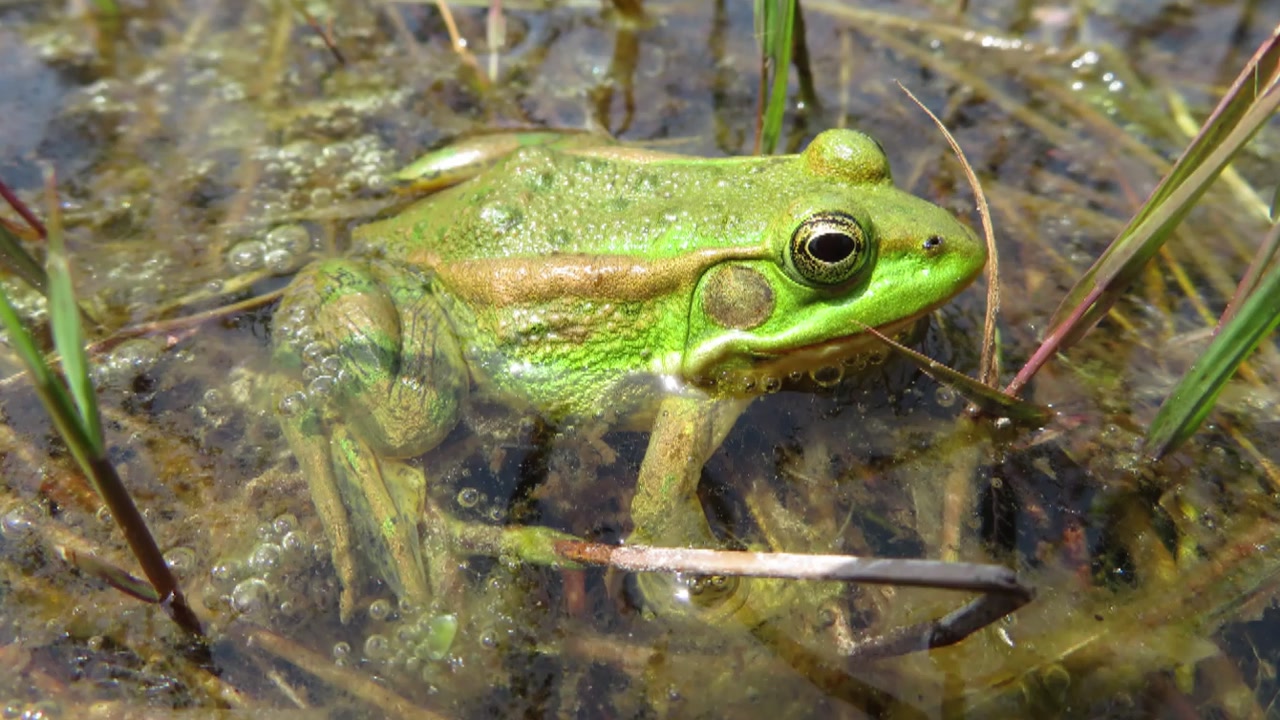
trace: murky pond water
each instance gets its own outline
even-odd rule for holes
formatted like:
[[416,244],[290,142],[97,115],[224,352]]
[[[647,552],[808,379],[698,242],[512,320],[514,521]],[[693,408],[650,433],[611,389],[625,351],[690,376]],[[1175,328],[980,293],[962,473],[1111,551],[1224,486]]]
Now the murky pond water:
[[[724,547],[1003,563],[1037,588],[1034,603],[953,647],[871,663],[843,658],[831,627],[865,636],[947,613],[967,598],[952,592],[791,582],[752,586],[776,599],[770,632],[702,614],[657,611],[632,574],[521,563],[510,553],[456,552],[431,598],[399,599],[384,566],[364,566],[346,601],[310,483],[279,425],[281,393],[272,379],[277,294],[308,261],[345,252],[354,227],[403,207],[387,177],[426,149],[483,129],[545,127],[602,130],[659,151],[723,157],[751,152],[759,81],[750,2],[650,3],[642,23],[582,2],[549,9],[504,2],[505,36],[494,53],[486,40],[487,7],[453,6],[453,18],[473,55],[459,56],[435,4],[310,3],[304,9],[334,38],[335,54],[295,5],[250,2],[124,3],[119,17],[94,16],[86,7],[0,0],[0,177],[40,211],[42,172],[55,169],[79,291],[105,338],[124,327],[145,330],[94,355],[111,452],[202,619],[210,642],[195,646],[164,614],[63,563],[59,547],[133,567],[117,531],[61,444],[9,353],[1,357],[0,620],[0,709],[57,717],[226,709],[285,714],[298,709],[357,716],[786,717],[1033,717],[1266,716],[1276,699],[1280,619],[1271,609],[1276,579],[1276,348],[1265,345],[1188,447],[1156,465],[1141,456],[1142,430],[1200,348],[1266,226],[1265,209],[1278,177],[1275,122],[1236,165],[1240,181],[1215,188],[1128,297],[1090,337],[1041,371],[1026,395],[1057,413],[1044,430],[993,429],[961,419],[963,402],[900,358],[878,356],[829,386],[769,395],[752,403],[701,473],[698,499]],[[1003,363],[1014,370],[1029,355],[1066,289],[1124,224],[1257,45],[1280,23],[1280,6],[1256,2],[977,3],[963,16],[932,3],[841,3],[804,4],[817,103],[789,111],[783,143],[796,152],[826,127],[857,127],[880,140],[900,185],[976,223],[971,195],[943,137],[893,84],[899,80],[945,120],[981,177],[994,211],[1001,256]],[[615,545],[632,533],[631,501],[650,435],[609,421],[558,423],[485,403],[410,467],[424,472],[429,507],[480,528],[542,526]],[[982,282],[941,309],[913,343],[962,372],[976,371],[983,304]],[[36,294],[7,277],[4,288],[42,332],[47,315]]]

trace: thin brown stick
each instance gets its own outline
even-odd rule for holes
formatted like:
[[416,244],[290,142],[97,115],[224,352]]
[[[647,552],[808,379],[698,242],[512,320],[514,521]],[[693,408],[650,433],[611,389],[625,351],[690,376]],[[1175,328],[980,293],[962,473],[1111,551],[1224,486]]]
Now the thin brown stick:
[[39,219],[21,199],[2,181],[0,181],[0,194],[13,209],[27,222],[30,227],[36,231],[41,239],[47,238],[47,229]]
[[998,254],[994,236],[994,230],[989,207],[977,177],[959,145],[943,123],[907,88],[898,81],[897,86],[931,118],[952,148],[959,160],[974,193],[978,211],[982,224],[989,260],[987,267],[988,293],[984,325],[983,349],[980,364],[979,379],[983,384],[994,387],[998,381],[1000,372],[995,347],[996,326],[1000,305]]
[[344,56],[333,40],[331,31],[332,27],[326,29],[322,27],[317,20],[309,11],[301,0],[294,0],[293,4],[295,9],[301,13],[307,23],[320,38],[339,64],[345,66],[347,63]]

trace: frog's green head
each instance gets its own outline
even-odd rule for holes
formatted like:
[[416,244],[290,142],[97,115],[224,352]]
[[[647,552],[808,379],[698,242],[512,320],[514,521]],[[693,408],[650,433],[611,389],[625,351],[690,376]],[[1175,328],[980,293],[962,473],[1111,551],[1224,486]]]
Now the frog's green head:
[[949,212],[894,187],[886,156],[877,142],[860,132],[832,129],[819,135],[804,153],[787,160],[787,170],[779,172],[777,211],[763,225],[759,257],[725,260],[703,273],[692,299],[688,340],[683,360],[683,376],[701,384],[713,384],[723,392],[750,394],[774,389],[795,373],[808,373],[816,380],[838,377],[841,364],[865,352],[870,344],[866,326],[893,334],[944,303],[972,282],[986,262],[985,246]]

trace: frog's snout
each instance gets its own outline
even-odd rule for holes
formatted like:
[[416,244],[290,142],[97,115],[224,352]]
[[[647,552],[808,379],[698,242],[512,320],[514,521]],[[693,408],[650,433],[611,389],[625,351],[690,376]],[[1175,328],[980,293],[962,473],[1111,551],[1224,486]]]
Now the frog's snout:
[[919,249],[925,256],[950,269],[956,280],[962,287],[972,281],[985,266],[987,258],[987,245],[971,228],[954,218],[948,217],[946,227],[927,234],[920,241]]

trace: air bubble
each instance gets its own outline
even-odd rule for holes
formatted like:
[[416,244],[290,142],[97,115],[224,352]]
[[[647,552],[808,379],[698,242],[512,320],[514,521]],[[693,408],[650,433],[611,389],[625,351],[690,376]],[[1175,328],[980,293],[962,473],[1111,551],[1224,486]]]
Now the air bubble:
[[481,501],[481,493],[475,488],[468,487],[460,490],[457,495],[457,503],[464,508],[473,508]]
[[833,366],[829,366],[810,371],[810,377],[815,383],[822,387],[831,387],[836,385],[841,381],[843,374],[843,370],[839,367]]
[[266,234],[264,241],[266,248],[273,251],[282,251],[291,255],[303,255],[312,248],[312,239],[309,232],[303,227],[299,225],[284,225],[275,228]]
[[179,546],[170,549],[164,556],[166,564],[175,572],[182,573],[190,570],[194,567],[196,559],[195,551],[191,548]]
[[0,534],[9,537],[15,537],[29,533],[34,528],[34,514],[28,506],[19,506],[6,513],[0,520]]
[[231,269],[236,272],[244,272],[262,267],[265,247],[261,241],[253,240],[248,240],[239,243],[232,247],[228,253],[227,262]]
[[332,393],[335,383],[335,378],[330,375],[319,375],[309,382],[307,393],[314,398],[322,398]]
[[327,349],[322,343],[313,341],[305,345],[302,350],[302,356],[305,362],[315,365],[319,365],[328,355]]
[[384,599],[373,600],[368,609],[369,617],[373,620],[380,622],[385,621],[390,617],[392,610],[392,605],[388,600]]
[[364,644],[363,649],[365,657],[370,659],[379,660],[385,658],[388,654],[390,645],[388,639],[384,636],[380,634],[374,634],[367,637]]
[[282,550],[290,554],[301,554],[305,552],[308,544],[306,536],[300,531],[287,532],[282,538],[281,543]]
[[297,529],[298,525],[298,521],[297,517],[290,513],[285,513],[276,517],[272,522],[273,528],[277,534],[283,537]]
[[231,607],[238,612],[249,615],[260,613],[268,606],[271,596],[270,586],[263,580],[259,578],[251,578],[240,583],[231,591]]
[[264,254],[262,259],[265,267],[268,271],[278,274],[286,274],[296,269],[302,262],[301,258],[284,250],[277,249],[268,251]]
[[942,407],[951,407],[956,403],[958,395],[953,388],[946,386],[939,386],[935,392],[935,400],[938,405]]
[[266,573],[279,566],[282,551],[280,546],[270,543],[264,543],[256,546],[248,561],[249,567],[254,571],[260,573]]
[[233,563],[224,563],[214,566],[210,571],[210,577],[215,585],[227,586],[235,582],[241,574],[241,570],[239,566]]
[[306,409],[308,402],[305,394],[301,392],[295,392],[289,394],[282,398],[279,404],[279,412],[285,416],[292,416],[301,412]]

